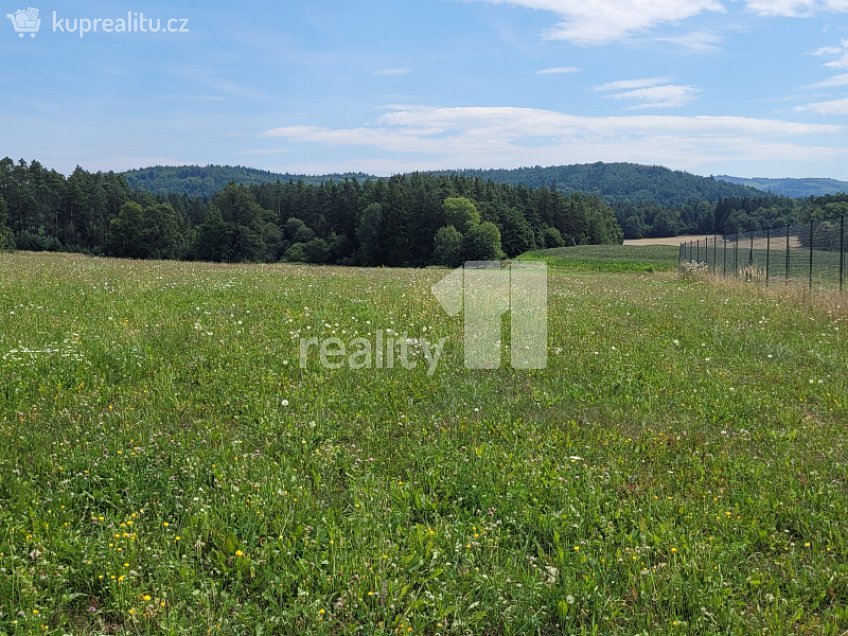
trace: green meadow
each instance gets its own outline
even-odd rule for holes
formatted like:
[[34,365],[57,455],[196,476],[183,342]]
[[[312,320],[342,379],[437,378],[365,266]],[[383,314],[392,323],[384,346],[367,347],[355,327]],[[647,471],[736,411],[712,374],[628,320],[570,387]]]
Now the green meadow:
[[[838,297],[809,301],[758,286],[683,279],[673,271],[678,248],[578,248],[555,257],[578,265],[549,270],[549,367],[542,371],[474,371],[463,368],[462,317],[447,317],[429,291],[448,271],[122,261],[64,255],[0,254],[0,634],[469,634],[839,634],[848,631],[848,312]],[[312,357],[302,369],[298,348],[301,338],[373,338],[378,330],[412,340],[446,338],[444,352],[432,377],[422,360],[414,369],[325,369]]]
[[661,245],[651,246],[595,245],[583,245],[528,252],[521,256],[519,260],[544,262],[553,267],[576,270],[604,272],[667,272],[677,269],[679,258],[679,247]]

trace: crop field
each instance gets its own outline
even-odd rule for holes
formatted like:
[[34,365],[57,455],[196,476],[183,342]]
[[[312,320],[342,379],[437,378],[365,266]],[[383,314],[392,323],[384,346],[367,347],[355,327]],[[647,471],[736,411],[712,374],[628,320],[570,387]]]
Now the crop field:
[[[672,272],[600,272],[581,267],[549,270],[549,368],[542,371],[464,369],[461,316],[448,317],[429,290],[447,271],[142,262],[19,253],[0,255],[0,634],[604,634],[842,634],[848,629],[848,314],[840,299],[804,303],[761,286],[684,280]],[[444,352],[433,374],[413,345],[414,368],[330,369],[299,357],[302,337],[372,338],[379,332],[408,341],[445,338]],[[624,255],[623,262],[676,262],[677,247],[649,258]]]

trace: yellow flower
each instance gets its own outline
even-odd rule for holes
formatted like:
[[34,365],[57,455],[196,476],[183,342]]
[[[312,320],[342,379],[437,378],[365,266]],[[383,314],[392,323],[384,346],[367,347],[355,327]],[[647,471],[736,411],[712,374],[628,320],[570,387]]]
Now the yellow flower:
[[671,550],[671,552],[672,554],[676,554],[678,550],[677,549],[676,547],[672,547]]
[[153,598],[149,595],[144,595],[143,598],[144,601],[147,602],[151,601],[152,599]]
[[242,550],[238,549],[240,550],[236,550],[235,555],[237,557],[243,557],[245,554]]

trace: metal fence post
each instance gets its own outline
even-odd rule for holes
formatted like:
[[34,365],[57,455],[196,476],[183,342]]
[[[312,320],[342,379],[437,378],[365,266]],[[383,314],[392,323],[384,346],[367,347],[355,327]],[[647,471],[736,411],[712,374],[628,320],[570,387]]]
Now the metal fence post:
[[767,239],[766,262],[766,286],[770,285],[769,284],[770,278],[770,255],[771,233],[770,227],[767,231]]
[[844,292],[845,272],[845,215],[843,214],[840,219],[840,278],[839,282],[840,288],[840,292]]
[[718,263],[717,256],[718,256],[717,247],[717,239],[718,239],[717,235],[714,235],[713,258],[713,271],[717,273],[718,267],[717,268]]
[[727,276],[727,239],[725,235],[723,235],[723,277],[726,278]]
[[790,257],[790,234],[791,228],[787,225],[786,232],[786,243],[785,266],[785,282],[788,283],[790,276],[790,270],[791,266]]
[[739,246],[740,234],[737,230],[734,251],[734,261],[735,277],[739,278]]
[[812,290],[813,284],[813,262],[814,256],[813,245],[814,223],[813,219],[811,219],[810,224],[810,235],[809,264],[809,285]]
[[750,234],[750,247],[748,261],[748,266],[753,269],[754,261],[754,234],[753,230]]

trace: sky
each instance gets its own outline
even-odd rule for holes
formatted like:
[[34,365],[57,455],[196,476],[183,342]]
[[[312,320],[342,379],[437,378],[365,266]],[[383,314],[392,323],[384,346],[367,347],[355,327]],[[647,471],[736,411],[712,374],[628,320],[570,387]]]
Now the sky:
[[280,172],[311,174],[355,171],[381,175],[428,169],[493,168],[621,161],[660,165],[704,175],[725,174],[746,177],[830,177],[848,180],[848,0],[382,0],[248,1],[235,4],[178,0],[158,1],[31,0],[41,22],[37,35],[16,32],[12,20],[29,20],[27,0],[0,0],[0,91],[0,155],[37,161],[66,174],[78,165],[90,170],[123,170],[153,165],[206,164],[242,165]]

